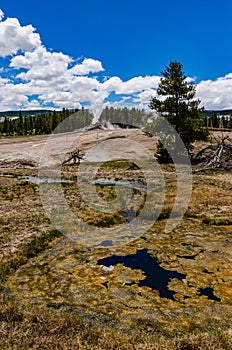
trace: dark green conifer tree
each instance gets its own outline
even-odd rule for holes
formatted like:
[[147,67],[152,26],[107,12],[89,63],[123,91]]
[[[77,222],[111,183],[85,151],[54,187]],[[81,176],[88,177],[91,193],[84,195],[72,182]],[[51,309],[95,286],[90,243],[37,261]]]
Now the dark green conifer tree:
[[4,119],[3,132],[4,134],[8,134],[9,130],[9,121],[7,116],[6,115]]
[[[183,72],[183,68],[182,64],[176,61],[173,61],[161,72],[162,76],[157,91],[158,96],[162,97],[162,99],[158,97],[151,98],[150,108],[155,110],[158,114],[166,119],[175,129],[181,138],[185,145],[190,155],[192,148],[192,143],[196,140],[206,140],[209,131],[204,126],[203,115],[202,117],[203,108],[199,108],[200,100],[195,98],[195,85],[186,82],[186,77]],[[163,144],[164,143],[159,142],[157,155],[159,160],[164,162],[170,160],[169,154]]]
[[24,122],[23,118],[22,113],[23,112],[19,111],[18,124],[18,135],[23,135],[24,133]]

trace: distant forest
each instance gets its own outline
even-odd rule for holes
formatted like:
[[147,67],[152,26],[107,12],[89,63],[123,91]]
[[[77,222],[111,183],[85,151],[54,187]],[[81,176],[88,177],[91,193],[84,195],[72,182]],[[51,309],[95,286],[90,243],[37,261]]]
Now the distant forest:
[[[49,134],[56,130],[56,132],[67,132],[76,130],[84,127],[92,123],[94,116],[88,109],[70,110],[64,108],[62,111],[25,111],[1,113],[0,116],[0,136],[19,136]],[[104,108],[98,122],[104,123],[108,121],[111,123],[115,123],[125,128],[127,125],[136,126],[145,126],[151,119],[152,114],[135,108],[130,109],[126,107],[116,109],[112,107]],[[205,127],[232,129],[232,112],[224,115],[223,112],[206,111],[203,114],[204,123]],[[62,123],[67,118],[67,122],[62,124]]]
[[[69,110],[64,108],[62,111],[56,111],[40,113],[34,115],[30,115],[27,110],[25,116],[23,111],[19,111],[17,115],[11,113],[7,115],[1,115],[0,130],[0,134],[3,136],[13,136],[30,135],[51,134],[55,129],[55,132],[67,132],[79,129],[91,124],[94,118],[93,114],[88,109],[74,110]],[[133,108],[131,109],[126,108],[116,109],[107,107],[103,110],[98,122],[104,123],[108,121],[112,123],[116,123],[122,127],[127,125],[138,126],[144,125],[150,117],[145,111]],[[67,122],[62,124],[62,123],[67,118]]]

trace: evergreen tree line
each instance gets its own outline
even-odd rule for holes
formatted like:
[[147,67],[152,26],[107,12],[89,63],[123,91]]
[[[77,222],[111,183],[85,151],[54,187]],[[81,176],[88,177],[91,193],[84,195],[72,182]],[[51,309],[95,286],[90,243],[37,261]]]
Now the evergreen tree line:
[[108,121],[111,123],[121,124],[121,126],[125,125],[126,126],[135,126],[140,127],[144,126],[151,117],[151,113],[144,112],[146,111],[144,110],[136,109],[135,107],[128,109],[127,107],[114,109],[116,108],[110,107],[106,106],[108,107],[104,108],[100,117],[100,122]]
[[[87,109],[82,108],[81,110],[70,110],[63,108],[63,111],[52,111],[51,113],[32,115],[24,115],[20,110],[17,117],[13,118],[8,116],[3,116],[3,119],[0,123],[0,135],[7,136],[19,136],[49,134],[56,130],[56,132],[67,132],[82,128],[87,125],[91,124],[93,120],[93,114]],[[126,107],[122,108],[115,108],[106,106],[103,110],[99,119],[101,123],[107,122],[125,125],[137,126],[137,127],[146,125],[149,126],[149,120],[152,120],[152,114],[136,108],[134,107],[130,109]],[[220,128],[232,128],[232,115],[221,115],[215,112],[203,115],[204,127]],[[62,123],[66,118],[67,120],[63,125]]]
[[[86,110],[70,110],[63,108],[63,111],[54,111],[50,113],[33,115],[27,115],[23,116],[23,114],[20,110],[17,118],[11,118],[8,116],[3,116],[4,120],[0,124],[0,134],[6,136],[34,135],[49,134],[55,130],[58,132],[62,132],[73,131],[75,126],[76,128],[80,128],[86,125],[86,123],[91,123],[93,116]],[[65,119],[71,117],[70,120],[68,119],[64,126],[59,126]]]
[[[67,132],[82,128],[87,125],[91,124],[93,120],[93,114],[87,109],[82,108],[81,110],[72,110],[64,109],[61,111],[54,111],[46,114],[28,115],[23,116],[23,114],[20,110],[17,118],[12,118],[8,116],[3,116],[4,120],[0,124],[0,134],[6,136],[14,136],[50,134],[55,130],[55,132]],[[129,109],[127,107],[116,109],[112,107],[106,107],[102,112],[99,121],[102,122],[108,121],[112,123],[122,124],[136,126],[143,126],[147,121],[150,115],[141,110],[135,108]],[[65,123],[61,122],[67,119]]]

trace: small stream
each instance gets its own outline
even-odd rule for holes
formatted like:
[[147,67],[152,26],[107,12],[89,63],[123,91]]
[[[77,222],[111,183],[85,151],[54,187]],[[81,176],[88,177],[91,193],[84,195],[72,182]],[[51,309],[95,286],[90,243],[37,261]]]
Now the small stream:
[[22,180],[27,181],[31,183],[38,184],[38,185],[42,183],[71,183],[75,181],[67,180],[63,180],[59,178],[53,178],[45,177],[45,178],[30,176],[25,176],[27,177],[23,177]]
[[37,184],[38,185],[42,183],[73,183],[74,181],[69,180],[65,180],[58,178],[41,177],[33,176],[28,176],[12,174],[0,174],[0,177],[11,178],[16,178],[22,181],[24,184],[29,183]]
[[97,186],[95,185],[104,186],[118,186],[130,188],[135,189],[142,191],[153,190],[153,188],[152,187],[145,184],[139,182],[129,181],[119,181],[103,179],[99,179],[90,182],[90,185]]

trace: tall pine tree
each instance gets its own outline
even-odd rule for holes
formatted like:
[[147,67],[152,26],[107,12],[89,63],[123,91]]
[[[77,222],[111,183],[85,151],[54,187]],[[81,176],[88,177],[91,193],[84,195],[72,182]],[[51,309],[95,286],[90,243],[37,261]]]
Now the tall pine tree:
[[[190,153],[192,149],[192,143],[196,140],[204,140],[207,138],[208,132],[204,125],[202,114],[204,108],[199,108],[200,100],[195,98],[195,85],[186,82],[186,77],[183,72],[183,68],[182,64],[176,61],[173,61],[161,72],[162,76],[157,91],[158,96],[163,98],[156,97],[152,98],[150,104],[150,108],[155,110],[158,114],[166,119],[175,129],[184,143],[188,152]],[[157,154],[160,161],[166,161],[170,160],[169,154],[164,146],[159,141]]]

